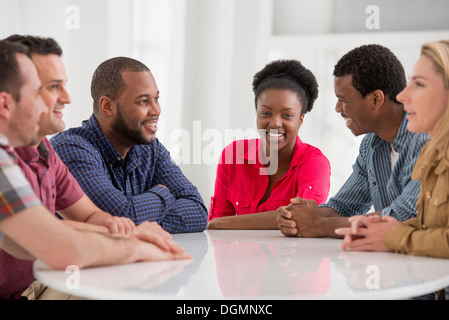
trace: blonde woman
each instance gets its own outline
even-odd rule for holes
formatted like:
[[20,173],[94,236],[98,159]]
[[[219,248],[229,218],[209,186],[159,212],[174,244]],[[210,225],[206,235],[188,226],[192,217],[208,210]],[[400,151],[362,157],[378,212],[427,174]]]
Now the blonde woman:
[[344,249],[359,251],[392,251],[414,255],[449,258],[449,106],[449,39],[423,44],[421,51],[421,55],[412,72],[408,86],[397,96],[398,100],[403,103],[408,114],[408,130],[415,132],[427,132],[430,138],[419,157],[413,172],[412,179],[421,179],[421,189],[417,204],[418,216],[402,223],[391,217],[373,217],[359,216],[351,218],[351,227],[338,229],[335,233],[346,236],[340,247]]

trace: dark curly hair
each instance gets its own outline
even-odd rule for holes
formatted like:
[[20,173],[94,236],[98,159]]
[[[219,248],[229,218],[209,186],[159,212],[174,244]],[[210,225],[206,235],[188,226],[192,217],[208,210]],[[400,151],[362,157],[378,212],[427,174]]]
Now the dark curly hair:
[[389,49],[379,45],[373,44],[369,45],[364,45],[354,49],[345,54],[338,62],[335,66],[333,76],[340,77],[347,75],[352,75],[352,84],[357,91],[364,97],[368,94],[376,90],[380,90],[393,101],[397,103],[396,96],[406,87],[406,78],[404,69],[401,63],[393,53]]
[[260,71],[255,74],[252,85],[255,96],[256,107],[257,105],[257,101],[261,93],[269,89],[280,89],[291,90],[297,94],[303,108],[301,115],[311,111],[314,103],[318,96],[318,84],[315,77],[311,71],[306,68],[297,60],[278,60],[268,64]]

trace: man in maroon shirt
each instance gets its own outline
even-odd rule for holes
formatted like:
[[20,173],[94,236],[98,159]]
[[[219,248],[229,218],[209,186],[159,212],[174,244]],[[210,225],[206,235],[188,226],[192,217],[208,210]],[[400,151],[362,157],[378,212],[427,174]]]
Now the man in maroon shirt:
[[[61,57],[63,51],[54,39],[29,36],[12,35],[7,40],[24,44],[30,49],[32,60],[36,67],[42,84],[41,97],[49,111],[39,120],[38,144],[34,146],[27,146],[16,148],[16,152],[19,157],[18,163],[27,179],[45,207],[52,213],[57,214],[66,220],[84,222],[92,224],[106,226],[111,233],[120,233],[129,234],[135,231],[136,226],[131,219],[113,216],[99,209],[85,194],[78,183],[57,155],[46,137],[64,130],[65,124],[62,118],[62,111],[65,105],[71,102],[70,97],[65,88],[67,77]],[[32,270],[32,261],[18,259],[1,250],[0,255],[0,298],[18,298],[30,286],[26,293],[27,298],[35,298],[44,292],[48,295],[51,290],[34,281]],[[139,230],[145,228],[151,232],[158,233],[168,238],[172,237],[154,222],[138,226]]]

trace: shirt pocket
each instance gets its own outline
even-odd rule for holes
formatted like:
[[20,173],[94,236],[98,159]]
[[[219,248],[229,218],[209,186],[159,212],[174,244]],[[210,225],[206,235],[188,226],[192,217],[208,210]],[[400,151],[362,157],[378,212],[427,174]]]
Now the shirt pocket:
[[229,193],[228,200],[234,207],[235,211],[237,215],[245,214],[249,214],[250,213],[251,203],[253,196],[234,191]]

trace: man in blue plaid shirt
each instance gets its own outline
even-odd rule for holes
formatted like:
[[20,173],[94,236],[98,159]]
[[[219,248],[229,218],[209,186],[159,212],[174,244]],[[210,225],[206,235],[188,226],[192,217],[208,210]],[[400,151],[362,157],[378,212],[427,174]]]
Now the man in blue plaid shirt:
[[171,233],[200,232],[205,230],[207,222],[207,210],[197,189],[173,162],[168,151],[156,137],[157,125],[161,109],[158,101],[159,91],[153,76],[149,69],[142,63],[131,58],[117,57],[103,62],[94,73],[91,85],[91,92],[94,103],[93,115],[79,127],[70,129],[55,136],[51,142],[60,157],[78,181],[85,192],[98,207],[109,213],[130,218],[137,224],[146,221],[156,221],[166,230]]

